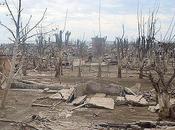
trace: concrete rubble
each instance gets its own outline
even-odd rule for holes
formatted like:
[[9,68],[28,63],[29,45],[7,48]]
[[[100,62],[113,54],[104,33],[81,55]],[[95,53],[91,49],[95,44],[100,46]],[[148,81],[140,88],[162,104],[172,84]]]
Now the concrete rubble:
[[79,105],[84,103],[87,97],[87,95],[83,95],[85,96],[81,96],[73,100],[71,104],[74,105]]
[[110,110],[114,109],[115,104],[113,99],[112,98],[98,97],[90,97],[92,98],[87,98],[86,103],[87,105],[91,105],[95,107],[105,108],[108,109],[112,109]]
[[125,97],[117,96],[115,102],[115,104],[119,106],[120,105],[126,105],[127,103],[127,101]]
[[125,97],[128,102],[134,105],[138,106],[142,105],[140,106],[144,105],[142,106],[148,105],[148,101],[147,103],[146,99],[144,99],[143,95],[136,96],[132,95],[126,95]]
[[53,93],[57,93],[59,91],[57,90],[52,90],[48,88],[44,88],[46,89],[43,89],[43,93],[48,93],[52,94]]
[[148,110],[153,113],[158,112],[159,108],[159,104],[155,105],[157,106],[150,106],[149,105]]
[[106,97],[106,94],[102,93],[97,93],[93,96],[96,97]]
[[145,98],[141,95],[137,96],[133,95],[126,95],[125,97],[117,96],[116,101],[115,99],[116,105],[124,105],[129,104],[135,106],[144,106],[148,105],[148,103]]
[[62,89],[58,91],[59,92],[48,97],[51,99],[57,99],[64,100],[68,102],[71,101],[74,95],[75,88],[72,88],[68,89]]

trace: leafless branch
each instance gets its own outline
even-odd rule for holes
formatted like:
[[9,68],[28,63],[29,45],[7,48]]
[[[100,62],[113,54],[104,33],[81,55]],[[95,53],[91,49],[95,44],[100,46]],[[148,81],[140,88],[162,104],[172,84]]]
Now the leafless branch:
[[15,40],[16,38],[14,32],[8,27],[2,23],[0,21],[0,25],[7,29],[12,35]]
[[46,8],[43,14],[43,15],[39,21],[27,32],[25,32],[27,33],[20,38],[21,40],[24,36],[25,37],[34,29],[41,23],[45,16],[47,9],[48,8]]
[[13,21],[17,27],[17,23],[11,10],[7,1],[8,0],[5,0],[5,5],[6,5],[9,12],[12,17]]
[[32,18],[32,15],[31,15],[26,25],[21,29],[20,33],[24,31],[29,25]]

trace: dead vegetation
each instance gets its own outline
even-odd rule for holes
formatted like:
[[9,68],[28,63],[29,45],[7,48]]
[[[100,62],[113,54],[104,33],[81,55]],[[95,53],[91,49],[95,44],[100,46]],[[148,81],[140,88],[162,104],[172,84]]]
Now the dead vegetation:
[[[160,30],[157,25],[159,7],[156,7],[149,15],[146,21],[139,6],[137,11],[138,29],[138,37],[135,38],[135,41],[129,41],[125,36],[125,28],[123,24],[122,29],[122,35],[115,38],[113,44],[107,44],[107,36],[102,38],[101,33],[100,14],[101,4],[99,10],[99,30],[100,36],[92,37],[92,47],[83,39],[80,40],[70,41],[71,32],[66,30],[66,26],[68,11],[67,10],[63,29],[50,29],[51,31],[43,32],[42,23],[46,14],[46,9],[40,19],[33,27],[29,26],[32,17],[30,17],[25,26],[22,26],[22,0],[18,0],[18,7],[17,15],[14,14],[7,0],[3,4],[7,8],[14,25],[15,31],[11,29],[6,25],[1,22],[0,25],[7,29],[11,34],[13,38],[9,39],[14,43],[9,45],[8,50],[6,44],[2,45],[0,59],[1,84],[0,97],[1,102],[0,121],[0,128],[7,130],[16,129],[25,130],[23,129],[36,130],[81,129],[85,130],[94,129],[102,130],[105,129],[131,129],[135,130],[150,129],[175,129],[175,100],[174,96],[175,60],[174,35],[172,34],[174,29],[174,18],[164,38],[160,40],[156,36]],[[36,44],[27,43],[27,39],[36,37]],[[41,26],[37,33],[29,35],[37,26]],[[47,35],[51,32],[54,35]],[[144,26],[147,22],[147,27]]]

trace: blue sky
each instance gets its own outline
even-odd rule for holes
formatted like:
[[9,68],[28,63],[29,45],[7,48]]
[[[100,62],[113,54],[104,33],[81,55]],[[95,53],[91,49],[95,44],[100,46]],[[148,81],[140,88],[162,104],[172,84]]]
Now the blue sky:
[[[23,19],[25,22],[32,13],[32,17],[33,15],[31,26],[39,19],[43,12],[45,8],[49,8],[47,12],[46,17],[43,22],[43,26],[50,25],[44,28],[46,30],[53,28],[58,28],[63,29],[66,10],[68,9],[68,16],[66,29],[72,31],[71,39],[82,38],[85,32],[85,39],[90,40],[94,35],[98,35],[98,10],[99,0],[23,0],[23,9],[24,7],[23,15]],[[134,39],[137,35],[137,15],[136,17],[137,10],[138,0],[101,0],[102,7],[101,8],[101,24],[102,36],[108,36],[108,40],[113,40],[117,36],[121,35],[122,28],[122,24],[125,24],[126,36],[130,39]],[[175,13],[175,0],[139,0],[144,14],[145,18],[148,16],[149,10],[154,8],[155,3],[159,3],[160,7],[158,15],[159,20],[158,25],[161,24],[161,32],[157,35],[163,35],[166,31],[171,19]],[[0,6],[0,21],[9,26],[13,29],[13,25],[11,20],[9,16],[5,16],[8,14],[7,10],[4,6]],[[1,32],[0,33],[0,42],[9,42],[8,37],[10,37],[9,33],[4,29],[0,27]],[[16,11],[14,3],[18,0],[8,0],[13,11]]]

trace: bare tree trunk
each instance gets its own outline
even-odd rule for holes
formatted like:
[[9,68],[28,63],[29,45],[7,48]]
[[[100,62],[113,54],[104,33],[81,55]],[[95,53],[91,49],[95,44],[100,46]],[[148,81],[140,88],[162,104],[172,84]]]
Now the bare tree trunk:
[[139,79],[143,79],[143,71],[144,65],[143,61],[140,61],[139,66],[140,66],[139,69]]
[[170,94],[169,96],[168,92],[161,92],[163,93],[159,93],[158,96],[159,107],[160,107],[159,113],[159,117],[162,119],[166,119],[170,117]]
[[55,65],[55,69],[56,73],[55,71],[55,77],[59,78],[61,75],[61,60],[60,62],[61,58],[60,57],[57,63],[57,59]]
[[110,66],[108,62],[107,67],[107,77],[109,77],[110,73]]
[[121,68],[122,70],[121,63],[120,50],[120,41],[118,39],[117,50],[117,54],[118,68],[118,78],[122,78],[122,71]]
[[89,72],[91,72],[91,63],[90,61],[89,68]]
[[74,60],[72,60],[71,63],[71,69],[72,73],[74,69],[74,64],[73,66]]
[[128,65],[126,65],[126,76],[128,79]]
[[15,62],[17,58],[17,54],[19,41],[17,41],[14,46],[13,55],[11,63],[11,67],[9,75],[7,78],[7,80],[3,95],[1,104],[1,108],[4,109],[5,108],[5,104],[8,93],[9,88],[10,90],[11,84],[12,83],[14,76],[13,78],[15,70],[15,66],[16,62]]
[[143,68],[140,68],[139,73],[139,79],[143,79]]
[[55,75],[55,77],[58,78],[60,77],[60,67],[59,62],[55,67],[55,72],[56,70]]
[[27,68],[26,57],[24,55],[22,58],[22,72],[23,76],[26,76],[27,74]]
[[78,77],[81,77],[81,57],[79,60],[78,73]]
[[62,61],[62,57],[60,57],[59,61],[60,71],[60,75],[63,75],[63,68]]
[[36,68],[37,67],[36,64],[36,59],[34,58],[32,59],[33,63],[33,67]]
[[118,78],[122,78],[122,72],[121,68],[122,68],[120,64],[118,64]]
[[102,74],[101,65],[101,58],[99,58],[98,68],[98,72],[97,77],[100,78],[101,78],[101,72]]

